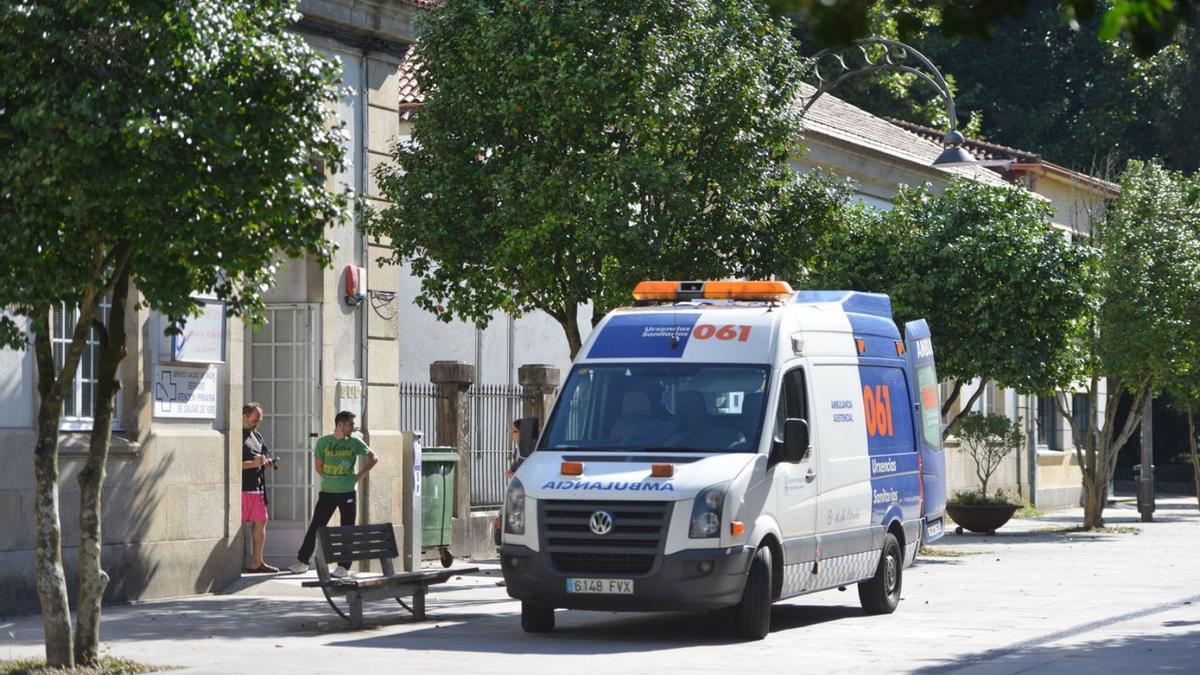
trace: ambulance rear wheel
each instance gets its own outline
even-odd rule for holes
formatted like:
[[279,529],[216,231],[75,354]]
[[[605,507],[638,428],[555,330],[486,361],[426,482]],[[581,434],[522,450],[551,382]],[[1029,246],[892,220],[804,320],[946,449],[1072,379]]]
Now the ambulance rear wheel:
[[897,540],[893,534],[887,533],[884,538],[882,554],[875,575],[870,579],[857,585],[862,608],[868,614],[889,614],[895,611],[899,603],[902,584],[902,553]]
[[521,625],[524,631],[530,633],[543,633],[552,631],[555,626],[554,611],[553,607],[545,607],[533,605],[526,601],[522,601],[521,608]]
[[752,560],[741,602],[736,607],[738,631],[740,637],[749,640],[760,640],[768,634],[770,626],[772,599],[772,557],[770,547],[764,546],[757,550]]

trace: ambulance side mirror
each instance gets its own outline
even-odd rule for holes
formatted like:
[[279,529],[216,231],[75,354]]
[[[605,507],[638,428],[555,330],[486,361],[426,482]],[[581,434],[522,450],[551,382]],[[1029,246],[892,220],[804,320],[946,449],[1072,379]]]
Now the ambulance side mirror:
[[809,428],[806,420],[794,418],[785,419],[784,428],[784,437],[781,450],[777,457],[777,462],[796,463],[801,461],[807,456],[809,448]]
[[533,452],[536,446],[539,434],[538,417],[527,417],[520,420],[520,436],[518,444],[518,449],[519,455],[523,458],[528,458]]

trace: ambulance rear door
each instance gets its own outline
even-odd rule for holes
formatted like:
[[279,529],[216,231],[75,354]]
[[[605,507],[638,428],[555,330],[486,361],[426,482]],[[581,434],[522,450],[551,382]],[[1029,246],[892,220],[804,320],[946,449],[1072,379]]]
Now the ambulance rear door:
[[921,461],[922,495],[922,515],[924,519],[923,541],[928,542],[938,540],[943,535],[946,494],[946,463],[942,446],[940,397],[930,330],[925,320],[919,319],[905,324],[905,344],[915,428]]

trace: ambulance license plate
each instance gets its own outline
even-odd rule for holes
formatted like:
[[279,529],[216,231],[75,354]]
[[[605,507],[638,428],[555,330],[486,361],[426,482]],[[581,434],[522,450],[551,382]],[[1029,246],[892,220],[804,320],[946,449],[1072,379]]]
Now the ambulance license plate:
[[939,537],[943,534],[944,518],[939,518],[927,524],[927,529],[928,533],[931,538]]
[[566,583],[566,593],[619,594],[633,594],[633,580],[629,579],[567,578]]

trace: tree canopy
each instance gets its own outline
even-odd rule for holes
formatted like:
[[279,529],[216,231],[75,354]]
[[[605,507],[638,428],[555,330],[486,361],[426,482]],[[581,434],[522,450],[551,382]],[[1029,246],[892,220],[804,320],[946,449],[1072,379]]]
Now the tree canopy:
[[[891,297],[897,325],[920,317],[928,320],[933,336],[940,376],[953,384],[954,392],[944,403],[943,414],[949,413],[962,387],[976,378],[1021,391],[1049,391],[1067,384],[1078,371],[1072,344],[1086,316],[1089,291],[1094,285],[1093,262],[1087,250],[1071,245],[1062,232],[1049,225],[1050,206],[1022,188],[990,186],[954,179],[940,195],[926,187],[902,188],[893,199],[893,209],[879,212],[864,211],[844,227],[831,228],[822,238],[803,283],[810,287],[855,289],[887,293]],[[974,398],[960,406],[967,412]],[[955,417],[945,431],[951,432]]]
[[827,212],[838,197],[823,177],[796,178],[785,164],[797,141],[796,93],[801,62],[784,23],[769,19],[754,3],[650,0],[633,8],[614,0],[528,1],[478,0],[448,4],[428,14],[420,29],[419,81],[427,99],[417,114],[411,141],[395,146],[395,162],[378,173],[381,189],[394,205],[374,218],[372,231],[392,238],[396,260],[409,262],[422,283],[418,304],[446,320],[456,317],[485,325],[495,311],[545,311],[562,325],[573,355],[581,343],[576,316],[580,307],[594,302],[598,319],[609,307],[626,302],[634,281],[646,278],[751,275],[781,256],[762,239],[788,219],[799,230],[803,220]]
[[1097,38],[1106,41],[1122,37],[1128,40],[1138,55],[1147,56],[1178,40],[1181,26],[1195,25],[1196,13],[1192,0],[1060,0],[1056,3],[1040,3],[1029,0],[766,0],[777,11],[796,15],[813,37],[826,46],[840,44],[870,35],[872,7],[884,6],[898,14],[900,39],[907,40],[925,31],[930,13],[937,14],[939,29],[944,35],[991,39],[1001,33],[999,27],[1005,20],[1022,16],[1046,6],[1052,7],[1061,24],[1073,29],[1084,23],[1096,22],[1101,27]]
[[[50,666],[97,659],[100,605],[108,578],[100,566],[100,501],[120,362],[125,358],[125,310],[136,299],[166,315],[175,330],[200,306],[194,296],[211,292],[226,303],[229,313],[257,319],[279,255],[310,256],[324,264],[332,253],[323,229],[341,220],[346,199],[324,188],[324,172],[341,164],[340,130],[329,124],[335,70],[288,29],[298,18],[293,2],[284,0],[82,1],[67,3],[20,2],[0,4],[0,200],[0,308],[30,321],[37,372],[36,519],[36,574]],[[99,341],[93,433],[80,483],[78,633],[72,650],[72,628],[63,572],[58,501],[58,424],[64,393],[71,385],[90,330]],[[60,353],[52,352],[50,314],[59,307],[77,318],[69,343]],[[0,317],[0,345],[20,349],[28,345],[23,322]],[[106,295],[113,306],[106,317],[99,309]]]
[[[961,127],[972,137],[1034,152],[1052,162],[1114,180],[1127,160],[1159,158],[1169,168],[1190,171],[1200,170],[1200,140],[1192,131],[1200,121],[1200,26],[1181,27],[1177,40],[1147,57],[1139,57],[1126,37],[1105,39],[1100,15],[1064,24],[1060,7],[1046,2],[994,22],[995,38],[946,33],[938,27],[944,18],[934,9],[925,10],[919,29],[905,33],[900,27],[907,15],[905,7],[875,3],[870,12],[870,32],[881,37],[902,38],[930,58],[951,83]],[[908,74],[887,73],[873,77],[850,80],[834,93],[880,116],[900,118],[941,128],[947,124],[940,95]]]

